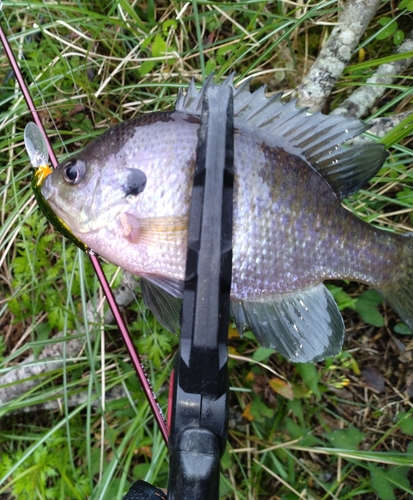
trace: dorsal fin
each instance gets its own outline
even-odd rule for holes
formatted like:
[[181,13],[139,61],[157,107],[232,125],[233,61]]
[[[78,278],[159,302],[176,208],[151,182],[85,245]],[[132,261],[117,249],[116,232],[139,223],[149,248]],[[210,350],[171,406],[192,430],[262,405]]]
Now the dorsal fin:
[[[233,84],[234,74],[232,74],[222,83],[234,87],[234,126],[238,129],[258,136],[264,140],[267,146],[283,148],[287,152],[301,157],[325,179],[340,199],[354,193],[373,177],[381,167],[387,155],[382,144],[368,144],[346,149],[341,145],[370,128],[357,119],[349,119],[335,115],[326,116],[319,112],[310,115],[306,109],[297,109],[295,99],[285,104],[281,103],[282,92],[266,98],[264,85],[254,92],[250,93],[250,79],[235,89]],[[212,73],[207,79],[200,91],[196,90],[194,80],[192,80],[185,95],[180,91],[175,108],[178,111],[200,116],[202,98],[207,87],[214,84]]]

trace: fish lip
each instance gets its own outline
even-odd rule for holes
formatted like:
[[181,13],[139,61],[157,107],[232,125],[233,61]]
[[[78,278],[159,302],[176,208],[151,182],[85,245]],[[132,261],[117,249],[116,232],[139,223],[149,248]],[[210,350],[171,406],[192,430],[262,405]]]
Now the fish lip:
[[55,194],[56,190],[51,183],[51,177],[47,176],[44,181],[41,187],[41,192],[43,197],[49,202],[50,202],[50,200],[53,196]]
[[41,189],[42,195],[45,200],[50,200],[48,199],[52,196],[51,192],[53,188],[53,187],[50,183],[50,178],[51,177],[47,176],[42,185]]

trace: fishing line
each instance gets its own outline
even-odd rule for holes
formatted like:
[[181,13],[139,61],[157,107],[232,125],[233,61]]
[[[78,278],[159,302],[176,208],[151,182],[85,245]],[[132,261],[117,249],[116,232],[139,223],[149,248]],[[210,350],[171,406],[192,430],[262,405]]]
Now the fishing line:
[[[132,341],[118,309],[110,288],[96,255],[90,251],[88,254],[106,296],[124,340],[131,358],[132,363],[138,375],[143,389],[155,417],[157,421],[164,439],[167,443],[168,433],[162,412],[147,378],[139,357],[136,352]],[[0,37],[9,60],[20,86],[22,92],[27,102],[29,108],[37,125],[46,137],[43,125],[26,85],[7,39],[1,26],[0,27]],[[48,140],[47,142],[47,148],[54,167],[57,165],[57,160]],[[9,31],[10,27],[6,19]]]

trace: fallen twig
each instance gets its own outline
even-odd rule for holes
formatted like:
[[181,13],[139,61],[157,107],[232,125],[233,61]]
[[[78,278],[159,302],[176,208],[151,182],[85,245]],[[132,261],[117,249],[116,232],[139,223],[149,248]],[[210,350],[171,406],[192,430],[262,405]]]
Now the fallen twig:
[[365,31],[380,5],[380,0],[350,0],[345,6],[342,12],[339,16],[338,21],[325,45],[320,52],[314,64],[298,89],[299,107],[307,107],[312,111],[318,111],[322,109],[333,87],[345,68]]
[[[84,345],[83,339],[75,338],[64,342],[58,340],[62,338],[63,334],[61,331],[50,340],[57,340],[57,343],[52,343],[44,348],[37,358],[32,354],[17,365],[10,367],[9,371],[0,377],[0,406],[8,401],[15,399],[39,384],[41,380],[41,376],[53,370],[57,370],[63,366],[63,351],[66,357],[76,358],[81,351]],[[114,295],[119,307],[124,308],[131,304],[135,297],[133,290],[136,285],[136,281],[132,274],[125,272],[120,286],[114,291]],[[95,321],[94,316],[94,304],[88,303],[87,308],[87,312],[90,322]],[[104,320],[106,324],[113,323],[113,314],[109,311],[106,315]],[[72,336],[77,336],[77,330],[70,332]]]
[[[387,117],[383,117],[372,120],[368,123],[372,125],[368,132],[374,135],[379,138],[384,136],[392,129],[413,113],[413,111],[408,111]],[[352,145],[364,143],[374,141],[367,135],[361,134],[348,143],[348,145],[352,144]]]
[[[385,93],[387,86],[393,83],[398,75],[402,74],[413,62],[413,31],[410,36],[400,45],[396,51],[397,54],[401,54],[406,53],[407,57],[387,64],[380,65],[375,73],[371,77],[366,80],[366,84],[357,89],[337,108],[330,114],[338,114],[350,117],[355,117],[360,118],[366,115],[368,111],[372,108],[375,102]],[[408,55],[410,52],[410,58]]]

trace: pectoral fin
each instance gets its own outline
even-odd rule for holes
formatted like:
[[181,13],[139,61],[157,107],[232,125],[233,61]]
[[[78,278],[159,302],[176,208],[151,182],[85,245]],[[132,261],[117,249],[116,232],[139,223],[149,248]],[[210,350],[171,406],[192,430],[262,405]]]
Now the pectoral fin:
[[180,298],[173,296],[156,285],[147,280],[141,278],[141,288],[143,299],[145,304],[152,312],[160,323],[168,330],[174,333],[179,329],[180,323],[180,316],[182,301]]
[[332,296],[322,284],[308,290],[293,293],[274,296],[267,300],[248,301],[232,300],[232,313],[235,318],[238,329],[241,333],[245,326],[250,326],[252,331],[263,346],[275,348],[285,357],[292,361],[301,363],[319,361],[331,356],[338,354],[341,350],[344,337],[344,325],[342,317]]
[[186,241],[188,225],[188,216],[156,217],[141,218],[134,213],[133,207],[131,207],[125,212],[119,215],[119,219],[124,237],[128,239],[131,243],[136,243],[145,244],[149,246],[155,246],[167,244],[176,244],[179,242]]

